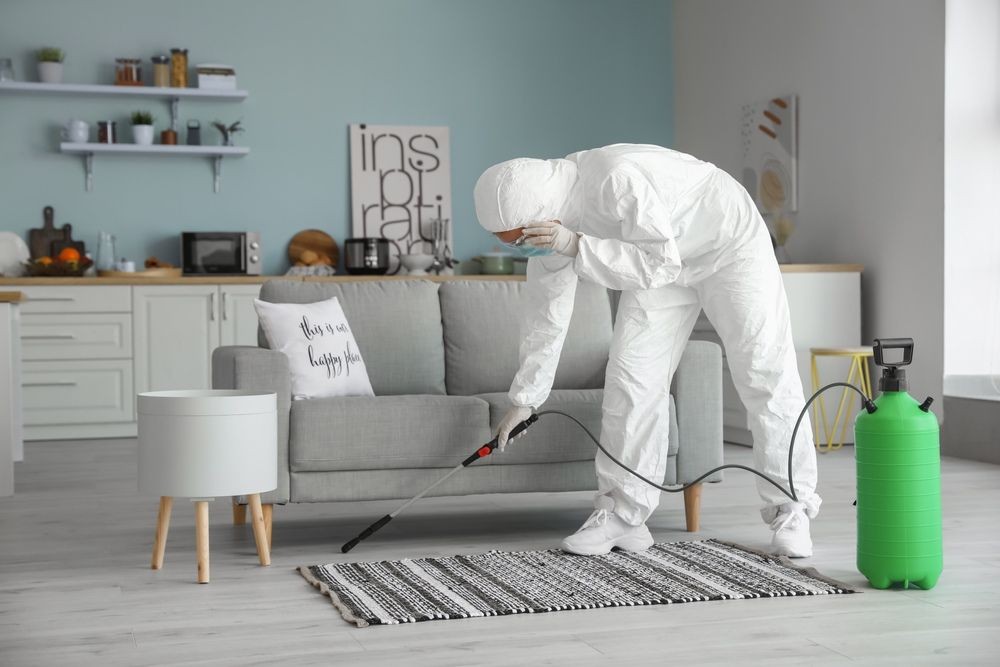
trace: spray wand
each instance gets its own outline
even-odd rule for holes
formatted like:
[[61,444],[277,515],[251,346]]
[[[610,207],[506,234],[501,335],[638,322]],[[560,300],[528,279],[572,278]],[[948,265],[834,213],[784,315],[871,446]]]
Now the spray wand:
[[[877,408],[871,399],[855,386],[844,382],[834,382],[819,389],[805,404],[794,426],[789,447],[787,472],[789,486],[788,490],[773,478],[760,471],[741,464],[725,464],[709,470],[691,482],[681,486],[668,487],[656,483],[633,470],[620,461],[607,450],[593,433],[576,418],[564,412],[553,410],[544,411],[533,414],[512,428],[507,440],[512,440],[531,426],[542,416],[553,414],[565,417],[576,423],[589,437],[600,451],[618,466],[655,488],[665,492],[676,493],[681,492],[717,472],[727,469],[738,469],[753,473],[771,484],[793,501],[797,501],[792,474],[794,444],[799,427],[811,404],[827,390],[837,387],[844,387],[852,389],[860,395],[865,410],[870,414],[875,412]],[[341,552],[346,553],[380,529],[422,497],[458,472],[476,461],[492,454],[499,444],[497,437],[479,448],[449,472],[391,513],[383,516],[341,547]]]

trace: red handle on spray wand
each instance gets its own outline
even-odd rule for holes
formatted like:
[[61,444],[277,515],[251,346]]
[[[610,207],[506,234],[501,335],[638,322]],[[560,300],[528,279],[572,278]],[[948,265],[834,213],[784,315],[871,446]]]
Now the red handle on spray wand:
[[[364,530],[356,537],[344,544],[341,548],[342,553],[346,553],[353,549],[357,544],[366,539],[383,527],[399,514],[434,488],[459,471],[480,459],[490,455],[498,446],[498,438],[494,439],[480,447],[458,465],[441,478],[402,505],[393,512],[382,517]],[[517,424],[511,431],[507,439],[510,440],[518,436],[538,420],[538,415],[533,414],[525,420]]]

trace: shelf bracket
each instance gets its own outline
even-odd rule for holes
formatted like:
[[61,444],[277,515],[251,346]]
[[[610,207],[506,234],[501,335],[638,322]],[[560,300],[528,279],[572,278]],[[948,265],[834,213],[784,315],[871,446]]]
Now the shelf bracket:
[[90,152],[84,154],[85,178],[85,188],[87,192],[91,192],[93,189],[93,166],[94,154]]
[[216,154],[213,158],[213,163],[214,179],[213,183],[214,193],[219,193],[220,189],[221,174],[222,156]]
[[170,126],[173,131],[179,133],[179,106],[180,98],[176,96],[170,98],[170,111],[171,119]]

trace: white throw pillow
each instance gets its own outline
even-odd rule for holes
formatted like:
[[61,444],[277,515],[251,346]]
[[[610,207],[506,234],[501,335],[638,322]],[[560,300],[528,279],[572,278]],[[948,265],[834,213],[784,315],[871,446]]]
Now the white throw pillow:
[[288,357],[293,399],[350,396],[374,396],[365,365],[338,299],[334,297],[327,300],[308,304],[270,303],[255,298],[254,304],[258,317],[271,349],[282,352]]

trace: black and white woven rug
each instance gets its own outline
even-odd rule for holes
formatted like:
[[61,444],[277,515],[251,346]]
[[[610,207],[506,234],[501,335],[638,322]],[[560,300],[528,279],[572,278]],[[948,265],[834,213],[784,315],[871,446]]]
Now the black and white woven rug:
[[787,596],[820,595],[856,592],[846,585],[821,575],[813,569],[796,566],[786,559],[717,540],[657,544],[643,552],[616,551],[606,556],[579,557],[556,550],[519,552],[491,551],[487,553],[446,557],[302,566],[297,571],[332,601],[345,620],[362,626],[580,609]]

